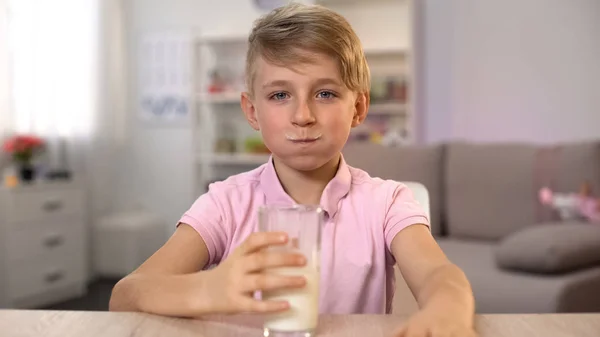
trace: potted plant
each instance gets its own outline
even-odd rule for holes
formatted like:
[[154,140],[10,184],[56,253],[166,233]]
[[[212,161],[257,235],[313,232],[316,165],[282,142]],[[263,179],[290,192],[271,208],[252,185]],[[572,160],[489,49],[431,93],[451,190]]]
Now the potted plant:
[[32,135],[16,135],[6,140],[3,145],[2,149],[11,156],[19,171],[19,174],[22,181],[29,182],[33,180],[35,176],[35,170],[32,162],[35,156],[41,153],[45,148],[45,142],[39,137]]

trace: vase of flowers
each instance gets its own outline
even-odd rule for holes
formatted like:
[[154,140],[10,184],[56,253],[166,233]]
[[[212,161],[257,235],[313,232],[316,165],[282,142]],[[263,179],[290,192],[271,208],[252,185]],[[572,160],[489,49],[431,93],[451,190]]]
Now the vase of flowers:
[[2,147],[3,151],[11,156],[18,169],[21,180],[25,182],[32,182],[35,178],[35,169],[33,163],[33,159],[45,150],[45,142],[39,137],[31,135],[17,135],[6,140]]

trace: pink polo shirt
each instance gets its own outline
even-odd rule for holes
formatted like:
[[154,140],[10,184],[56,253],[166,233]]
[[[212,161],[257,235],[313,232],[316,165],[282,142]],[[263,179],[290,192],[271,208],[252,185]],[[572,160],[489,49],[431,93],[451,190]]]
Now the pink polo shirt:
[[[408,226],[415,224],[430,225],[426,215],[407,187],[399,182],[370,177],[365,171],[348,166],[342,157],[337,174],[326,186],[321,199],[321,205],[325,212],[325,221],[322,230],[320,312],[330,314],[370,313],[375,314],[390,313],[395,288],[394,259],[390,252],[391,242],[397,233]],[[271,159],[265,164],[251,171],[232,176],[223,181],[211,184],[208,192],[199,197],[179,221],[193,227],[205,241],[209,252],[209,265],[223,260],[253,232],[258,230],[257,210],[259,206],[267,204],[294,204],[293,199],[285,192],[278,179]]]

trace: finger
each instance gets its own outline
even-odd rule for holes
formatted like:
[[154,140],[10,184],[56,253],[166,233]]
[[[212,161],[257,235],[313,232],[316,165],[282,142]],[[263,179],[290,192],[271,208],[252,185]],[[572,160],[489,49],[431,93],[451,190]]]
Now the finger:
[[410,327],[406,330],[405,335],[402,336],[405,337],[431,337],[431,336],[426,329],[420,328],[414,328]]
[[393,333],[392,337],[405,337],[407,329],[406,330],[406,325],[404,325]]
[[280,232],[259,232],[255,233],[252,233],[243,243],[240,247],[239,251],[241,255],[246,255],[260,250],[272,245],[282,245],[287,243],[288,237],[286,233]]
[[250,313],[268,313],[281,312],[289,309],[291,307],[287,301],[280,301],[258,300],[248,297],[244,297],[240,304],[241,304],[241,310]]
[[445,337],[476,337],[475,331],[472,329],[466,329],[463,327],[456,327],[452,329],[445,328],[447,329],[438,328],[437,330],[432,331],[432,336],[434,337],[438,336]]
[[251,292],[260,290],[263,291],[270,291],[280,289],[287,289],[300,288],[306,286],[306,279],[302,276],[288,276],[263,273],[265,274],[256,274],[248,275],[241,286],[241,292]]
[[460,331],[456,332],[456,331],[451,334],[452,337],[464,337],[462,336],[471,337],[477,337],[478,335],[472,328],[465,333],[465,331]]
[[246,256],[246,258],[242,261],[243,269],[247,272],[254,272],[269,268],[282,267],[295,267],[304,266],[306,263],[306,259],[304,255],[299,253],[285,252],[278,252],[268,251],[264,251],[256,252]]
[[[440,326],[429,329],[429,334],[425,335],[427,336],[434,337],[453,337],[454,335],[455,329],[450,328],[438,327]],[[460,334],[460,337],[469,337],[468,335]],[[464,333],[464,330],[461,331]]]

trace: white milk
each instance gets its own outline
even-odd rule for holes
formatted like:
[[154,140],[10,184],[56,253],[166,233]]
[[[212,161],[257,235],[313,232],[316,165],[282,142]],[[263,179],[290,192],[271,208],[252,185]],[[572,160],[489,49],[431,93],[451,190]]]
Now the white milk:
[[288,275],[303,275],[306,279],[306,284],[303,288],[295,289],[286,289],[270,292],[263,292],[263,300],[282,300],[286,301],[290,304],[290,308],[283,312],[267,316],[263,327],[275,331],[303,331],[316,329],[318,321],[319,273],[314,266],[306,266],[308,267],[290,268],[281,268],[273,269],[273,273]]

